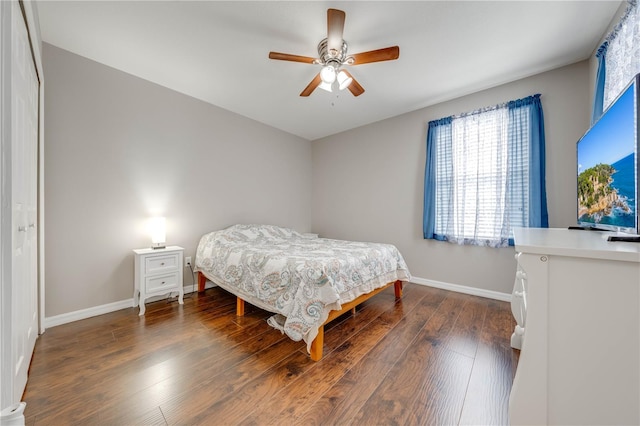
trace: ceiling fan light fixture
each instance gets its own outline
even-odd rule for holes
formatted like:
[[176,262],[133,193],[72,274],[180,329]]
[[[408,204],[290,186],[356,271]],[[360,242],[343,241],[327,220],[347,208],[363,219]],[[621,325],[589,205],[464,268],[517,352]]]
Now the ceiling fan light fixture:
[[344,23],[346,15],[344,11],[329,8],[327,12],[327,37],[321,40],[317,46],[318,58],[276,52],[269,52],[270,59],[304,63],[323,66],[311,81],[300,94],[301,97],[307,97],[318,87],[326,91],[333,92],[347,88],[355,98],[364,93],[364,89],[357,80],[353,78],[349,72],[341,70],[342,66],[369,64],[369,63],[395,60],[399,58],[399,47],[395,46],[348,55],[348,44],[343,38]]
[[324,84],[325,83],[326,83],[330,85],[336,80],[336,71],[334,67],[330,65],[327,65],[322,68],[320,72],[320,76]]
[[343,90],[349,86],[353,81],[353,78],[349,76],[346,72],[342,71],[340,71],[337,76],[337,78],[339,86],[339,90]]
[[321,82],[318,86],[319,88],[329,92],[332,92],[332,84],[325,82]]

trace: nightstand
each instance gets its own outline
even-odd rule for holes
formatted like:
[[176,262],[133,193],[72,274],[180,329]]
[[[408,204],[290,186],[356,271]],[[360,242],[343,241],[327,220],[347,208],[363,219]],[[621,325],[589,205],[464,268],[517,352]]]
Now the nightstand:
[[148,298],[174,292],[179,293],[179,303],[183,305],[183,297],[184,293],[183,282],[183,256],[184,248],[177,246],[168,246],[163,249],[153,249],[149,248],[133,250],[135,254],[135,268],[133,306],[139,305],[140,309],[140,316],[144,315],[145,311],[145,302]]

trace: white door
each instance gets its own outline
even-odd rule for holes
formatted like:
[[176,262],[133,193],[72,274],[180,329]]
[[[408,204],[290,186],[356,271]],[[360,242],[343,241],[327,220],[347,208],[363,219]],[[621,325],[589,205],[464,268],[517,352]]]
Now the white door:
[[26,24],[19,6],[16,2],[12,2],[11,73],[11,129],[12,173],[12,223],[13,227],[12,244],[13,253],[12,268],[12,349],[13,397],[14,401],[20,401],[26,385],[28,369],[38,332],[37,243],[37,228],[38,112],[39,108],[38,101],[39,85],[32,54]]

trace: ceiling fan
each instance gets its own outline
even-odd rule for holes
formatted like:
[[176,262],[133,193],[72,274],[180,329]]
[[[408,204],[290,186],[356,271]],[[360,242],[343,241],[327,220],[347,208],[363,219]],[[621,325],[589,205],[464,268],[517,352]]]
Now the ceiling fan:
[[352,55],[347,55],[348,46],[343,37],[343,33],[345,18],[345,12],[337,9],[327,9],[327,37],[320,42],[317,48],[319,57],[315,58],[276,52],[270,52],[268,58],[272,59],[322,65],[322,69],[299,95],[307,98],[317,87],[331,92],[335,88],[341,90],[348,88],[355,97],[364,93],[364,89],[343,66],[348,65],[359,65],[369,63],[399,59],[399,46],[394,46],[360,53]]

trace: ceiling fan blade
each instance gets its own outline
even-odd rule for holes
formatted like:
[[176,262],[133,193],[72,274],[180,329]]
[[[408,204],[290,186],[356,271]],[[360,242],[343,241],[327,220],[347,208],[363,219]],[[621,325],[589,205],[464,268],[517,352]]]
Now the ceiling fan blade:
[[313,64],[315,60],[315,58],[303,56],[289,54],[276,52],[269,52],[269,59],[280,60],[298,62]]
[[347,76],[351,78],[352,80],[351,84],[348,87],[349,91],[356,97],[360,95],[365,91],[364,89],[355,79],[349,72],[343,69],[341,72],[344,72]]
[[319,72],[314,78],[308,85],[300,94],[300,96],[304,97],[308,97],[315,89],[315,88],[319,86],[322,81]]
[[375,62],[383,61],[394,60],[399,58],[399,47],[397,46],[390,47],[376,50],[374,50],[360,53],[352,55],[354,61],[352,65],[358,65]]
[[342,48],[344,24],[345,22],[345,12],[337,9],[328,9],[327,14],[327,41],[328,49],[330,50],[334,49],[340,52]]

